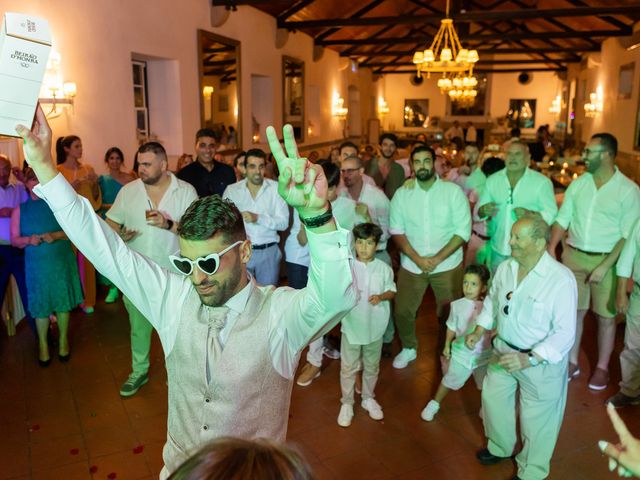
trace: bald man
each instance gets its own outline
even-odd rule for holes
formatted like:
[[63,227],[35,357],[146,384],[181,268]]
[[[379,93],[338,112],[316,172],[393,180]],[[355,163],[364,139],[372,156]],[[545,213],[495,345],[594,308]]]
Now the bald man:
[[[522,447],[516,458],[518,469],[516,479],[537,480],[546,478],[549,473],[549,465],[563,419],[567,393],[567,370],[569,353],[575,340],[577,291],[576,279],[571,271],[546,252],[551,230],[539,214],[526,213],[513,225],[509,242],[512,256],[498,267],[489,294],[484,301],[483,309],[477,319],[477,327],[466,339],[467,347],[473,348],[486,330],[495,330],[494,355],[483,384],[482,398],[485,432],[489,445],[477,453],[477,460],[484,465],[495,464],[514,455],[517,442],[517,424],[519,419]],[[519,399],[519,410],[515,407]]]

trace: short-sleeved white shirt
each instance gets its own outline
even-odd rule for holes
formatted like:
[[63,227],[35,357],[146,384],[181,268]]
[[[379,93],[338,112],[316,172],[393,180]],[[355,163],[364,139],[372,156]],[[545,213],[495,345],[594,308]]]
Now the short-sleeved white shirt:
[[[124,185],[117,195],[113,205],[106,214],[108,219],[140,233],[127,244],[130,248],[146,256],[164,268],[172,269],[168,256],[176,253],[179,249],[178,236],[171,231],[148,225],[145,212],[150,209],[150,201],[142,180],[138,179]],[[188,183],[179,179],[170,173],[171,182],[159,205],[153,206],[174,222],[178,222],[186,210],[198,198],[195,188]]]
[[450,313],[446,323],[447,328],[455,333],[456,337],[452,346],[452,358],[462,364],[470,368],[474,367],[480,363],[484,363],[488,358],[491,347],[491,332],[487,330],[473,350],[469,350],[464,344],[465,336],[475,330],[476,324],[475,320],[482,310],[483,304],[482,300],[471,300],[464,297],[454,301],[450,305]]

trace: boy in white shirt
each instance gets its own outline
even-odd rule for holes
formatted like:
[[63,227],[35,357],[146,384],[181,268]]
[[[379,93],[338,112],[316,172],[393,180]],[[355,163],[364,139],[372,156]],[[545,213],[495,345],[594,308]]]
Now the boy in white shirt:
[[486,368],[491,352],[490,331],[485,332],[483,338],[478,342],[473,350],[468,349],[464,344],[466,334],[475,330],[476,324],[476,318],[482,310],[483,298],[487,291],[490,273],[485,265],[471,264],[464,269],[463,288],[464,297],[452,302],[449,317],[446,323],[447,327],[445,344],[442,355],[451,362],[439,386],[435,396],[421,412],[421,418],[426,421],[431,421],[439,410],[443,400],[450,390],[460,390],[472,374],[479,388],[486,373]]
[[393,270],[384,262],[374,257],[383,232],[381,228],[371,223],[365,223],[356,226],[353,230],[357,260],[354,264],[355,282],[359,291],[359,301],[342,321],[341,362],[340,384],[342,393],[340,412],[337,421],[342,428],[350,426],[353,416],[354,395],[356,374],[360,369],[361,358],[363,367],[362,382],[362,408],[368,411],[370,417],[375,420],[382,420],[384,416],[381,407],[374,398],[374,390],[378,377],[383,339],[390,313],[390,301],[395,296],[396,288],[393,278]]

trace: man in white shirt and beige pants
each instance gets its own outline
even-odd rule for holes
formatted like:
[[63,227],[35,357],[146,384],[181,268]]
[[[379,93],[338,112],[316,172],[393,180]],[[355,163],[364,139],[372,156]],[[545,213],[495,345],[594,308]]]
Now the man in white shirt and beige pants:
[[168,271],[129,248],[107,224],[97,217],[87,200],[79,197],[56,168],[51,156],[51,132],[42,109],[38,107],[33,128],[18,126],[17,130],[24,140],[25,156],[41,182],[36,191],[49,205],[70,239],[132,302],[158,331],[165,353],[169,389],[167,442],[163,451],[164,467],[159,478],[164,479],[200,447],[214,438],[229,436],[251,439],[266,438],[279,442],[285,441],[293,378],[301,352],[309,341],[330,329],[355,305],[356,295],[351,274],[349,232],[337,227],[327,201],[327,185],[321,168],[299,157],[292,127],[288,125],[284,128],[285,154],[272,127],[267,128],[267,135],[280,172],[278,192],[300,216],[306,227],[311,257],[308,287],[301,290],[257,286],[248,276],[246,265],[251,255],[251,245],[246,236],[238,209],[215,194],[192,203],[178,226],[180,253],[171,260],[177,273]]
[[607,387],[609,379],[609,364],[615,341],[616,324],[615,320],[616,312],[615,298],[616,292],[616,279],[615,264],[636,220],[640,215],[640,190],[637,185],[618,170],[614,164],[617,151],[617,140],[611,134],[601,133],[593,136],[583,151],[582,158],[586,162],[587,172],[571,183],[565,194],[562,206],[553,225],[549,250],[553,255],[557,245],[568,230],[568,237],[562,253],[562,262],[572,270],[577,279],[578,293],[576,340],[570,356],[569,379],[579,375],[579,353],[585,315],[590,307],[597,317],[598,327],[598,358],[596,367],[587,386],[593,390],[602,390]]
[[467,347],[473,348],[487,330],[495,330],[493,358],[490,362],[482,391],[482,410],[488,446],[477,453],[477,460],[484,465],[494,464],[512,456],[517,443],[518,415],[523,449],[516,456],[518,471],[514,480],[540,480],[548,477],[550,462],[562,422],[566,403],[568,354],[575,339],[577,289],[575,278],[570,270],[552,258],[546,251],[550,233],[550,228],[538,213],[527,213],[513,225],[510,243],[513,257],[499,266],[477,321],[477,327],[466,339]]

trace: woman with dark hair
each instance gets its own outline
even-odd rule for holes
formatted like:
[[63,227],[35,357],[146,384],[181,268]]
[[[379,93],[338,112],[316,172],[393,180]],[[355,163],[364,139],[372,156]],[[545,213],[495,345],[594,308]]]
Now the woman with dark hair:
[[[106,151],[104,160],[107,165],[109,170],[109,174],[102,175],[98,178],[98,182],[102,197],[102,205],[100,211],[101,218],[105,219],[106,213],[113,204],[118,193],[123,186],[136,178],[131,172],[123,171],[122,167],[124,163],[124,156],[121,150],[117,147],[111,147]],[[102,284],[105,284],[110,288],[105,300],[106,303],[112,303],[116,301],[118,297],[118,289],[105,277],[98,275]]]
[[10,228],[12,246],[25,249],[25,273],[30,313],[35,317],[39,343],[38,359],[40,366],[45,367],[51,362],[47,338],[49,327],[49,317],[52,312],[56,314],[59,333],[59,348],[58,353],[60,361],[65,362],[70,358],[68,338],[69,312],[82,302],[82,291],[74,254],[69,241],[59,225],[47,203],[33,193],[33,188],[38,182],[33,170],[28,169],[25,174],[25,183],[30,195],[29,199],[12,212]]
[[[80,162],[83,152],[81,138],[73,135],[58,138],[56,145],[56,158],[58,166],[58,170],[67,180],[79,194],[88,199],[94,210],[98,211],[102,203],[101,192],[98,183],[98,178],[92,167]],[[84,293],[83,310],[87,313],[93,313],[96,299],[96,280],[95,269],[92,264],[88,262],[80,252],[78,252],[78,262]]]
[[313,476],[310,468],[300,453],[286,446],[273,443],[267,440],[257,440],[253,441],[226,437],[222,437],[208,444],[186,461],[170,476],[168,480],[313,480]]

